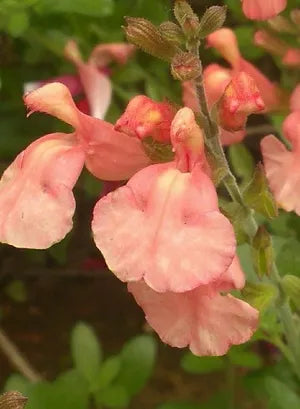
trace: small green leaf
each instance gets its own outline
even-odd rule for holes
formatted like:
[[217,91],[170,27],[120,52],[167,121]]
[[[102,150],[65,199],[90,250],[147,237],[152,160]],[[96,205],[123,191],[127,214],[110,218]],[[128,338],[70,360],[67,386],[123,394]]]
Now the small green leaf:
[[236,175],[244,180],[248,181],[252,177],[255,167],[254,160],[251,154],[247,148],[244,144],[232,144],[228,149],[228,153],[231,167]]
[[300,409],[300,397],[296,393],[296,392],[291,389],[284,383],[280,381],[273,377],[266,377],[265,384],[266,390],[269,396],[270,402],[270,409]]
[[272,270],[274,259],[273,249],[270,235],[264,226],[260,226],[257,231],[255,236],[252,242],[252,256],[254,267],[258,276],[261,278],[266,275],[269,276]]
[[7,30],[11,36],[15,37],[19,37],[28,29],[29,25],[29,21],[28,14],[23,11],[19,11],[14,13],[9,17],[9,19],[7,23]]
[[218,371],[223,370],[226,366],[225,360],[221,357],[199,357],[194,355],[190,352],[186,352],[181,361],[181,365],[184,370],[190,373],[197,374],[204,374]]
[[76,370],[71,370],[66,372],[61,375],[55,380],[51,386],[51,397],[49,400],[49,406],[54,409],[87,409],[89,405],[89,400],[88,385],[86,381],[80,373]]
[[204,409],[203,405],[196,404],[187,402],[169,402],[158,406],[156,409]]
[[252,283],[248,282],[242,291],[243,299],[255,308],[261,312],[265,311],[271,304],[274,301],[278,294],[278,289],[271,284],[261,283]]
[[120,385],[112,385],[105,389],[98,392],[96,396],[96,402],[101,405],[102,404],[109,408],[127,408],[130,401],[130,398],[128,394],[128,392],[124,386]]
[[101,362],[102,354],[101,347],[95,334],[92,328],[88,325],[84,323],[80,323],[75,326],[72,332],[71,339],[71,345],[72,355],[75,367],[84,377],[90,384],[92,384],[99,370]]
[[285,275],[282,280],[282,286],[287,295],[289,296],[294,303],[296,307],[300,310],[300,278],[296,276],[292,275]]
[[274,218],[278,216],[278,209],[274,198],[269,189],[267,180],[262,166],[258,165],[255,171],[252,179],[243,192],[243,196],[245,201],[248,206],[264,216],[270,219]]
[[116,384],[123,385],[130,396],[134,395],[143,388],[152,373],[155,361],[157,346],[155,340],[150,336],[146,335],[142,335],[134,338],[125,344],[121,352],[121,370],[116,380]]
[[16,302],[21,303],[25,302],[27,299],[27,293],[25,285],[21,280],[15,280],[11,282],[5,287],[5,292],[12,300]]
[[95,377],[92,387],[92,391],[95,391],[103,389],[108,387],[113,381],[116,378],[120,371],[121,367],[121,358],[118,356],[112,356],[104,361],[101,366],[99,370],[97,375]]
[[251,369],[258,369],[262,367],[263,365],[263,361],[261,357],[257,354],[251,351],[244,350],[240,348],[236,347],[235,349],[234,347],[230,349],[228,356],[231,363],[237,366],[238,366]]
[[27,395],[28,387],[30,386],[30,382],[24,377],[18,374],[13,374],[11,375],[10,375],[6,382],[4,387],[4,391],[6,391],[15,390],[20,392],[25,395]]

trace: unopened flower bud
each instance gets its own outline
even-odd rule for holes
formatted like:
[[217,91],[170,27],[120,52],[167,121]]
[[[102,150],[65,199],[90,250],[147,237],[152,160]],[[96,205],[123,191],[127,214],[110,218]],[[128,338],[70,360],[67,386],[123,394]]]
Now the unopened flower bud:
[[129,103],[125,111],[116,123],[115,128],[118,131],[125,133],[130,136],[137,137],[143,139],[150,136],[155,140],[160,142],[169,143],[170,141],[170,131],[171,123],[174,117],[175,113],[173,106],[166,102],[156,102],[145,96],[140,95],[133,98]]
[[252,245],[252,253],[253,263],[257,274],[261,279],[265,275],[270,275],[274,259],[273,251],[272,246],[271,239],[270,235],[264,226],[260,226],[253,240]]
[[188,52],[183,52],[175,55],[172,61],[171,66],[171,72],[173,76],[176,80],[182,81],[186,81],[194,79],[198,77],[201,73],[202,67],[201,69],[201,64],[198,58],[192,54]]
[[184,107],[177,112],[172,123],[171,130],[171,140],[175,153],[178,169],[184,172],[191,171],[196,163],[203,163],[204,157],[204,140],[203,131],[196,122],[194,113],[190,108]]
[[171,43],[175,44],[175,45],[179,46],[184,43],[184,36],[181,28],[176,24],[170,21],[166,21],[159,26],[159,29],[163,37],[164,38]]
[[127,17],[126,20],[127,25],[124,29],[128,41],[140,48],[147,53],[158,58],[165,60],[170,61],[176,53],[177,49],[174,44],[166,40],[162,35],[159,29],[155,26],[149,21],[143,18],[135,18]]
[[197,38],[199,31],[200,25],[198,16],[196,15],[191,7],[186,0],[175,0],[174,14],[184,33],[189,40]]
[[268,31],[264,30],[257,30],[254,36],[254,43],[258,46],[262,47],[263,48],[267,51],[275,55],[282,56],[285,54],[288,48],[288,45],[283,41],[273,35]]
[[199,29],[199,36],[200,38],[204,38],[211,33],[221,28],[223,25],[225,21],[226,17],[226,13],[227,7],[225,6],[212,6],[207,9],[201,19]]
[[21,394],[20,392],[16,391],[9,391],[0,396],[0,409],[23,409],[28,399]]
[[230,131],[237,131],[242,129],[245,127],[247,119],[250,114],[259,112],[265,109],[265,105],[262,99],[259,91],[253,78],[244,72],[240,72],[235,75],[227,86],[224,93],[219,102],[219,116],[220,126],[224,129]]

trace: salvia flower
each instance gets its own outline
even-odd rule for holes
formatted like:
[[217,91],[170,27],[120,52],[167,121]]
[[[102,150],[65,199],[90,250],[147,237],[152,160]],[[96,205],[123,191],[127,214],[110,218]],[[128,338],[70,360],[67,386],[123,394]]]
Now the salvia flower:
[[264,110],[265,106],[255,82],[249,75],[241,71],[232,77],[230,82],[227,86],[222,96],[218,105],[219,120],[222,128],[228,131],[237,131],[245,128],[247,119],[250,114],[259,112]]
[[274,17],[280,13],[286,8],[287,4],[287,0],[241,0],[243,7],[243,11],[247,18],[254,20],[267,20]]
[[150,159],[144,153],[141,142],[138,138],[133,138],[115,130],[112,124],[89,116],[84,114],[77,108],[67,87],[60,83],[50,83],[28,94],[24,97],[26,105],[32,111],[41,111],[55,116],[73,126],[75,131],[70,134],[57,133],[45,136],[32,143],[29,147],[19,154],[13,163],[4,173],[0,181],[1,196],[0,201],[0,240],[17,247],[32,248],[46,248],[63,239],[72,227],[72,219],[75,209],[75,203],[72,191],[84,164],[92,174],[104,180],[120,180],[127,179],[139,170],[151,163]]
[[[96,244],[104,256],[110,269],[123,281],[127,282],[143,280],[155,291],[162,292],[169,291],[180,292],[192,290],[201,284],[206,284],[220,277],[230,266],[235,252],[235,241],[233,229],[228,220],[219,212],[216,193],[213,183],[203,170],[203,161],[188,160],[186,156],[195,154],[200,158],[204,155],[201,129],[196,132],[193,116],[186,116],[186,108],[177,113],[173,122],[171,132],[176,140],[173,146],[176,152],[176,162],[149,166],[132,177],[127,184],[99,201],[95,207],[92,227]],[[176,166],[185,162],[193,166],[183,172]],[[191,138],[183,135],[190,131],[194,132]],[[183,126],[179,141],[177,137],[180,132],[178,126]],[[184,154],[184,158],[178,157]],[[182,114],[184,118],[180,121]]]

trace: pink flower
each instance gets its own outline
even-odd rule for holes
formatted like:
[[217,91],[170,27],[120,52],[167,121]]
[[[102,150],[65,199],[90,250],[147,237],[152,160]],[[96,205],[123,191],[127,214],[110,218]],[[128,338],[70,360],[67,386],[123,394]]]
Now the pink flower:
[[300,215],[300,165],[300,111],[295,111],[288,116],[284,122],[283,127],[284,135],[292,143],[292,150],[290,151],[273,135],[266,136],[261,142],[261,146],[266,174],[270,187],[274,195],[276,200],[281,207],[287,211],[294,211]]
[[70,92],[64,85],[57,83],[53,83],[47,85],[32,92],[25,96],[24,100],[31,112],[38,111],[44,112],[57,117],[75,128],[75,134],[85,154],[85,164],[89,171],[95,176],[100,179],[113,181],[114,180],[126,180],[139,170],[151,163],[144,152],[140,141],[136,138],[132,138],[120,132],[115,131],[113,125],[102,120],[94,118],[84,114],[78,110],[73,101]]
[[[145,280],[146,284],[158,292],[172,291],[181,292],[192,290],[201,284],[207,284],[219,278],[228,268],[232,261],[235,251],[235,241],[233,229],[228,220],[219,212],[216,192],[212,182],[202,169],[204,159],[195,164],[195,158],[200,156],[204,141],[197,141],[201,133],[195,131],[193,122],[187,123],[186,111],[180,110],[173,121],[171,132],[173,145],[176,151],[176,163],[188,163],[191,167],[182,173],[174,163],[150,166],[137,173],[127,184],[99,201],[95,207],[92,228],[96,244],[104,256],[109,267],[120,280],[127,282]],[[173,143],[179,133],[179,126],[186,127],[186,136],[183,130],[177,143]],[[186,116],[181,125],[179,119],[181,115]],[[187,135],[193,133],[190,139]]]
[[191,291],[180,293],[171,292],[161,293],[155,292],[144,281],[129,283],[127,288],[133,295],[138,304],[143,308],[148,323],[158,334],[162,341],[174,347],[182,348],[188,346],[195,355],[225,355],[230,346],[246,342],[253,334],[258,324],[258,312],[248,304],[230,295],[221,295],[218,291],[226,291],[233,288],[230,277],[235,275],[242,277],[237,286],[244,286],[243,273],[236,258],[225,274],[229,280],[209,285],[201,285]]
[[107,76],[99,71],[95,65],[90,63],[84,63],[76,43],[73,41],[69,41],[65,48],[65,55],[74,63],[78,70],[79,76],[89,104],[91,117],[92,116],[99,119],[103,119],[110,105],[112,92],[111,83]]
[[87,63],[83,62],[82,58],[76,43],[71,40],[67,42],[65,49],[65,56],[77,67],[79,75],[65,75],[46,80],[26,83],[24,87],[25,94],[34,90],[48,83],[59,82],[68,87],[73,97],[84,92],[87,98],[79,100],[77,104],[78,108],[84,112],[100,119],[104,118],[111,101],[111,83],[108,77],[107,70],[108,64],[114,61],[120,64],[125,64],[128,60],[135,50],[134,46],[123,43],[100,44],[94,48]]
[[243,6],[243,11],[247,18],[254,20],[266,20],[276,16],[280,13],[286,8],[287,4],[287,0],[242,0]]
[[78,144],[74,134],[67,134],[55,133],[43,137],[34,142],[19,155],[3,174],[0,183],[0,241],[17,247],[43,249],[63,239],[72,227],[72,219],[75,209],[75,202],[72,191],[84,164],[84,154]]
[[115,128],[117,130],[125,133],[130,136],[134,136],[142,139],[150,136],[157,141],[166,143],[170,142],[170,127],[175,114],[175,110],[169,103],[165,102],[160,103],[156,102],[145,96],[140,95],[131,99],[125,111],[116,123]]
[[[218,102],[232,78],[232,70],[224,68],[217,64],[211,64],[205,68],[203,74],[205,89],[209,107],[211,109],[213,105]],[[183,101],[185,106],[191,108],[195,112],[199,112],[200,109],[194,85],[191,81],[183,82]],[[246,134],[245,129],[237,132],[230,132],[220,128],[220,137],[223,145],[230,145],[242,141]]]
[[207,38],[208,45],[214,47],[231,65],[234,72],[239,71],[244,71],[255,80],[257,86],[268,111],[276,110],[282,105],[281,96],[281,92],[278,87],[274,84],[252,64],[241,57],[236,37],[233,31],[227,28],[222,28],[209,35]]
[[241,71],[232,76],[230,83],[226,86],[225,90],[218,104],[219,121],[222,128],[228,131],[238,131],[245,128],[247,119],[250,114],[264,110],[265,106],[255,82],[249,75]]

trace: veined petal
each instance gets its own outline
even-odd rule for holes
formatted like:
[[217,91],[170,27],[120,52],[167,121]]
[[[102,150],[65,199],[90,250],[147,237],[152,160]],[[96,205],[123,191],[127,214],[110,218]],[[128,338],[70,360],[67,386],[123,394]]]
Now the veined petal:
[[251,338],[258,324],[258,311],[246,303],[229,295],[223,296],[211,292],[209,286],[201,286],[191,291],[179,294],[171,292],[163,293],[155,292],[142,281],[134,283],[129,283],[128,288],[145,313],[146,319],[150,325],[158,334],[162,341],[172,346],[180,348],[188,346],[193,353],[200,356],[209,355],[216,356],[226,354],[231,345],[242,344]]
[[99,71],[96,66],[91,63],[84,63],[81,57],[77,44],[73,41],[69,41],[65,48],[65,54],[77,67],[82,85],[89,103],[91,116],[103,120],[111,102],[112,92],[111,82],[108,77]]
[[139,170],[150,164],[150,160],[143,151],[142,144],[137,138],[133,138],[115,130],[112,124],[89,116],[84,114],[77,109],[67,88],[61,84],[57,83],[53,83],[45,86],[25,96],[24,100],[27,106],[32,112],[37,111],[45,112],[58,118],[72,125],[76,130],[76,135],[80,142],[86,154],[86,166],[93,175],[101,179],[108,180],[126,180]]
[[46,248],[63,239],[72,227],[72,219],[75,209],[75,202],[72,190],[78,178],[84,163],[84,153],[77,143],[76,139],[73,134],[54,133],[43,137],[32,143],[29,147],[19,154],[15,160],[3,174],[0,183],[0,240],[16,247],[42,249]]
[[123,187],[101,199],[95,207],[92,228],[96,245],[104,256],[109,267],[120,280],[129,282],[144,279],[151,288],[159,292],[169,291],[182,292],[190,290],[201,284],[207,284],[218,279],[231,265],[235,252],[236,245],[233,229],[230,223],[218,210],[216,191],[209,177],[205,175],[199,166],[194,168],[191,173],[182,173],[175,168],[174,164],[151,165],[139,172]]
[[268,135],[261,142],[261,146],[266,174],[271,190],[274,195],[276,200],[281,207],[287,211],[294,211],[300,216],[300,168],[299,151],[288,151],[284,145],[273,135]]
[[254,20],[267,20],[274,17],[280,13],[285,9],[287,4],[287,0],[242,0],[243,6],[243,11],[247,18]]

